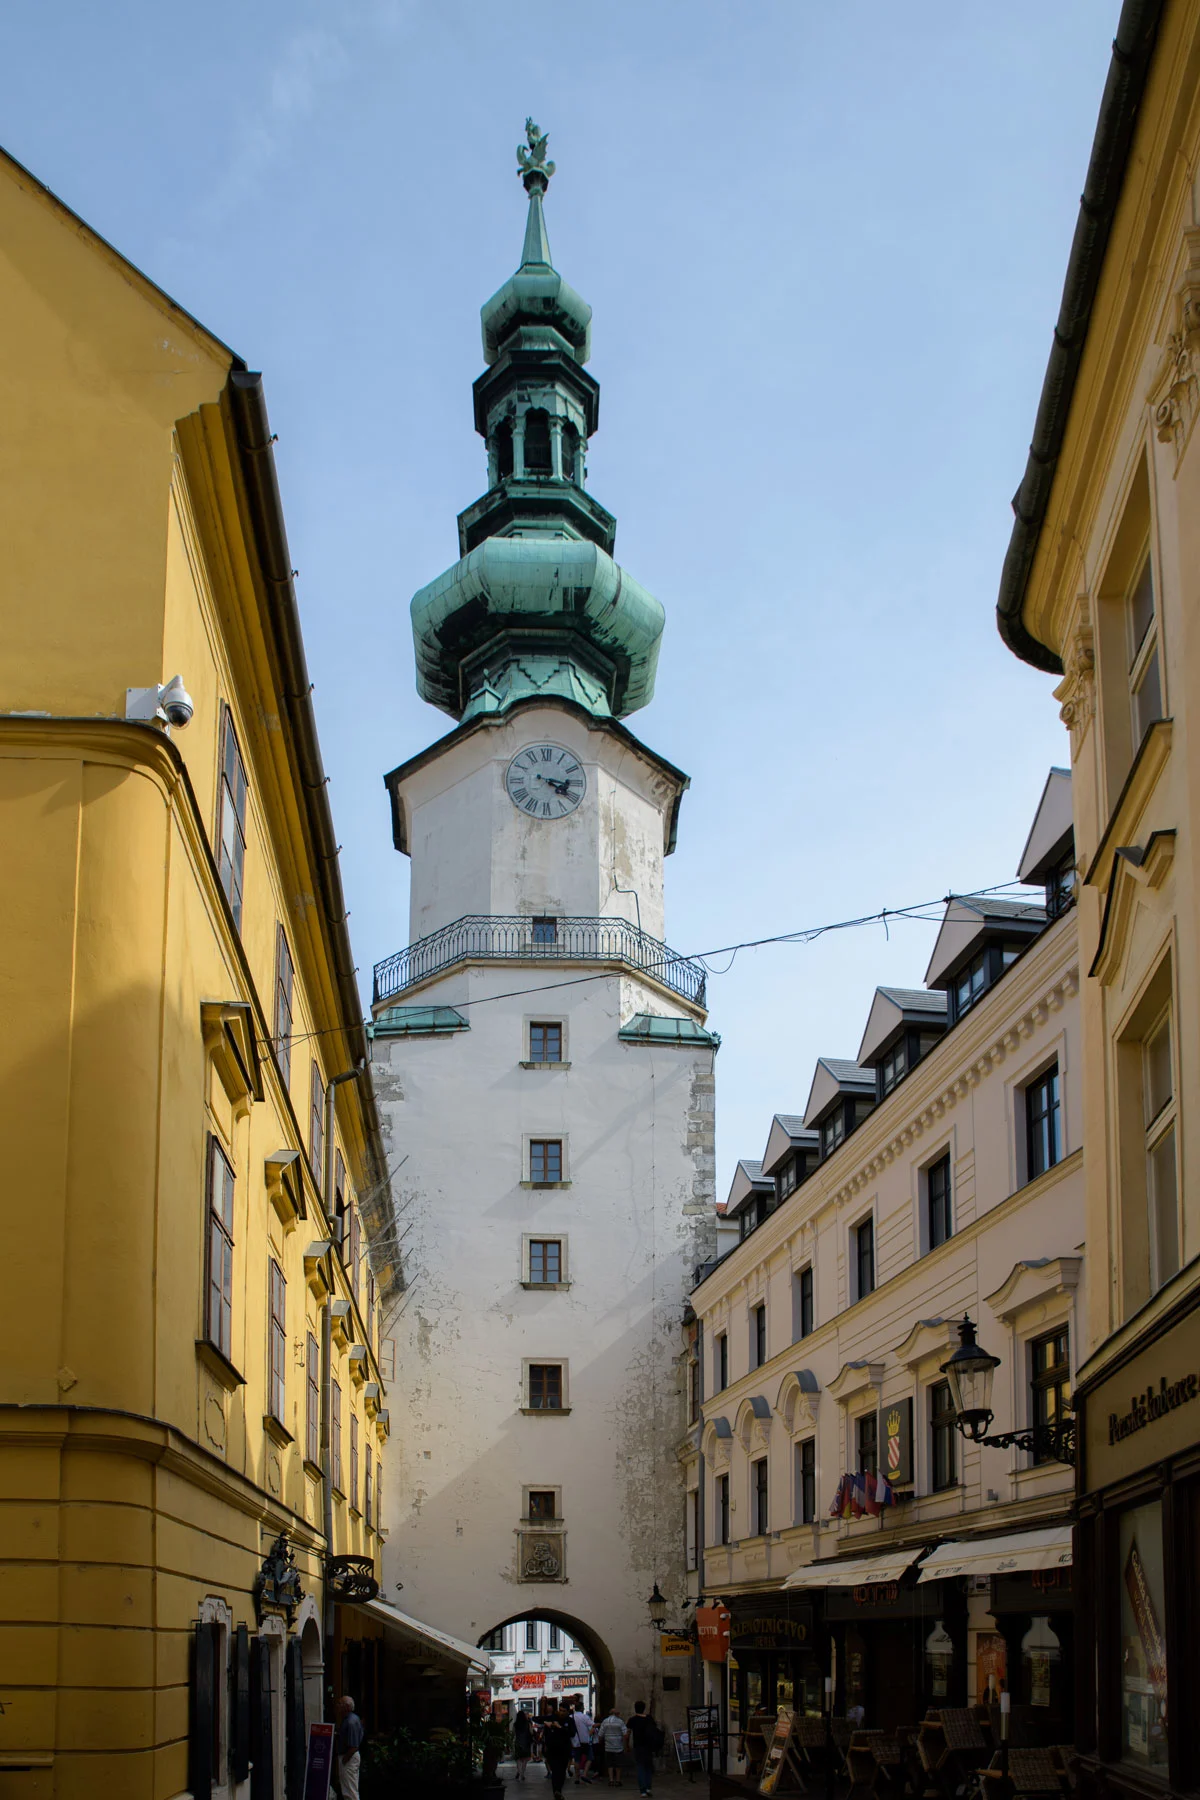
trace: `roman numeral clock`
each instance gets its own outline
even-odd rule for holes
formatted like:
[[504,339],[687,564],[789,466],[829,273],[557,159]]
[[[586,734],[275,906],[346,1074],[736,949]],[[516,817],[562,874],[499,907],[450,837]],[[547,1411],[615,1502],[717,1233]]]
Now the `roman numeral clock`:
[[539,743],[522,750],[508,764],[505,779],[506,792],[519,811],[541,819],[557,819],[568,815],[578,807],[586,791],[586,773],[573,753],[556,744]]

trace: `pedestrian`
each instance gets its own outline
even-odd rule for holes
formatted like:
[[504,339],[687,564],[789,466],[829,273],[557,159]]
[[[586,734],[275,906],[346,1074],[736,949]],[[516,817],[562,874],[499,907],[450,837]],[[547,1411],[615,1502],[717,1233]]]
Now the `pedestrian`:
[[590,1782],[593,1778],[588,1771],[595,1722],[585,1709],[582,1698],[577,1703],[572,1719],[574,1732],[576,1775],[577,1782]]
[[567,1711],[564,1706],[561,1712],[552,1709],[546,1716],[543,1723],[543,1747],[548,1777],[551,1783],[554,1800],[561,1800],[572,1752],[572,1729]]
[[607,1774],[610,1787],[622,1787],[623,1754],[627,1736],[625,1723],[614,1702],[612,1708],[601,1723],[599,1738],[601,1767]]
[[645,1702],[640,1700],[635,1703],[633,1716],[626,1721],[626,1744],[632,1752],[640,1796],[650,1796],[652,1788],[654,1754],[662,1746],[663,1734],[652,1714],[647,1713]]
[[362,1722],[355,1709],[354,1699],[345,1694],[338,1702],[336,1740],[339,1788],[343,1800],[359,1800],[360,1750],[365,1734]]
[[529,1713],[523,1709],[518,1709],[513,1724],[513,1737],[514,1753],[517,1769],[517,1779],[523,1781],[526,1777],[526,1770],[532,1747],[532,1734]]

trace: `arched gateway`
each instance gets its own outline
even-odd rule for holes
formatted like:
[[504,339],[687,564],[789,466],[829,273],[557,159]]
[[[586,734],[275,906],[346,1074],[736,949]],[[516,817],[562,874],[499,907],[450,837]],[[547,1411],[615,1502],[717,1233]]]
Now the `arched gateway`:
[[[595,1705],[597,1718],[603,1716],[620,1696],[618,1692],[617,1673],[611,1654],[602,1638],[586,1623],[570,1614],[553,1609],[531,1608],[500,1621],[479,1639],[480,1649],[491,1649],[495,1639],[509,1627],[518,1627],[528,1622],[541,1623],[556,1627],[579,1647],[589,1663],[595,1683]],[[520,1647],[515,1645],[511,1654],[514,1661],[521,1659]]]
[[475,421],[489,448],[489,490],[459,517],[460,562],[418,594],[411,607],[420,693],[455,718],[455,729],[388,775],[396,847],[411,857],[410,945],[376,968],[371,1071],[392,1163],[410,1292],[391,1321],[405,1422],[398,1471],[386,1494],[385,1592],[402,1580],[406,1605],[432,1624],[473,1643],[498,1620],[556,1619],[593,1650],[606,1701],[662,1687],[646,1598],[657,1583],[679,1619],[685,1590],[679,1445],[685,1431],[680,1326],[695,1267],[715,1253],[713,1111],[715,1038],[705,1027],[705,970],[664,945],[664,857],[673,849],[686,777],[619,722],[651,699],[664,610],[612,557],[616,522],[585,488],[584,446],[597,425],[598,386],[587,370],[591,310],[552,267],[541,206],[551,168],[535,127],[522,163],[530,207],[521,267],[482,310],[486,371],[475,384]]

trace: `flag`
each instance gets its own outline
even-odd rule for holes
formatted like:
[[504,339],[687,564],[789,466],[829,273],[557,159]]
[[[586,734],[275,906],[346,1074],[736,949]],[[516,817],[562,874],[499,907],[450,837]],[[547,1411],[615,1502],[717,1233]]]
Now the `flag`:
[[879,1507],[895,1504],[895,1492],[884,1475],[880,1474],[876,1477],[876,1497]]
[[844,1516],[846,1506],[848,1475],[842,1474],[834,1498],[829,1508],[829,1516],[834,1519]]
[[880,1512],[880,1504],[877,1494],[877,1477],[874,1472],[868,1471],[863,1478],[864,1488],[864,1505],[866,1513],[873,1517],[878,1517]]
[[851,1517],[856,1520],[863,1516],[864,1509],[864,1481],[861,1472],[850,1476],[849,1510]]

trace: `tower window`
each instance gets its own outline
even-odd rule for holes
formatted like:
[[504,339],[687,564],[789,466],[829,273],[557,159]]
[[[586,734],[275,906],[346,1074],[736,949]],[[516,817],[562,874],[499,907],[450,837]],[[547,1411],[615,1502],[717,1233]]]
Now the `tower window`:
[[534,1022],[530,1024],[529,1061],[537,1063],[559,1063],[562,1059],[562,1022],[554,1022]]
[[532,943],[536,946],[551,946],[557,943],[557,918],[551,914],[542,916],[534,916],[531,921]]
[[529,1244],[529,1265],[528,1280],[531,1285],[559,1285],[562,1281],[561,1239],[530,1239]]
[[551,471],[551,447],[549,417],[542,409],[531,409],[525,416],[524,452],[526,473],[530,475],[549,475]]
[[528,1497],[528,1516],[531,1521],[553,1521],[557,1518],[556,1505],[556,1492],[552,1490],[530,1490]]
[[502,480],[514,474],[513,434],[511,420],[502,420],[497,426],[494,436],[498,476]]
[[563,1179],[562,1139],[542,1140],[532,1139],[530,1143],[530,1182],[535,1185],[545,1185],[559,1182]]
[[574,427],[568,424],[564,427],[562,444],[563,474],[566,479],[578,483],[579,475],[577,468],[579,440],[578,434]]

